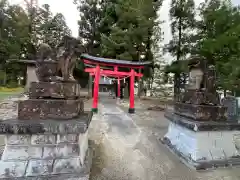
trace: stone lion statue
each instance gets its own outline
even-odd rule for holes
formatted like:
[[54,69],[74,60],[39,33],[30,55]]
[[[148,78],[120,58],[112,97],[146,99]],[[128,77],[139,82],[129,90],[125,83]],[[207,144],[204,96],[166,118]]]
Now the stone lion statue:
[[[39,46],[37,65],[37,75],[40,81],[54,81],[58,80],[65,81],[75,81],[74,77],[73,76],[73,71],[76,66],[77,60],[79,56],[80,58],[81,53],[85,52],[85,48],[81,45],[81,41],[75,38],[69,36],[65,36],[60,44],[57,46],[56,51],[54,59],[52,57],[54,53],[52,49],[49,45],[44,43]],[[54,66],[49,62],[55,62],[56,67],[55,70],[51,69],[51,66]]]

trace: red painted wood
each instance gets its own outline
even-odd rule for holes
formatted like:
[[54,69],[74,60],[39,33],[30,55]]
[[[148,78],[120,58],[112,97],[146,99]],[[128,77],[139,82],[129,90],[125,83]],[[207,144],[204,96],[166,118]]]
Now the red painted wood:
[[98,105],[98,97],[99,87],[100,73],[100,68],[98,64],[95,69],[95,73],[94,88],[93,100],[93,104],[92,108],[97,109]]
[[118,88],[117,95],[119,99],[120,97],[120,79],[118,77]]
[[87,64],[95,65],[106,66],[111,66],[115,67],[113,66],[122,67],[131,68],[142,69],[145,67],[141,65],[138,66],[134,65],[119,65],[108,63],[93,62],[89,60],[85,59],[83,59],[84,63]]
[[135,78],[134,74],[135,74],[133,69],[131,69],[130,84],[130,107],[129,108],[133,109],[134,107],[134,82]]
[[[102,70],[101,68],[100,73],[102,75],[114,77],[123,77],[130,76],[131,74],[131,72],[123,72],[108,70]],[[91,73],[95,73],[96,72],[96,68],[85,68],[85,72]],[[142,77],[143,75],[144,74],[138,73],[134,71],[134,76],[138,77]]]

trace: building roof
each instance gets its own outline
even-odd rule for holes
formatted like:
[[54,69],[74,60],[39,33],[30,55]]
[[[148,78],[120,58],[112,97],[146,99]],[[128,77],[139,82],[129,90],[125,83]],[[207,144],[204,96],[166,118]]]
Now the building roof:
[[125,65],[130,67],[133,66],[147,66],[152,65],[152,62],[148,61],[141,62],[137,61],[120,60],[115,59],[105,58],[97,57],[86,54],[82,54],[81,57],[83,59],[85,59],[93,62],[100,63],[114,64],[119,65]]

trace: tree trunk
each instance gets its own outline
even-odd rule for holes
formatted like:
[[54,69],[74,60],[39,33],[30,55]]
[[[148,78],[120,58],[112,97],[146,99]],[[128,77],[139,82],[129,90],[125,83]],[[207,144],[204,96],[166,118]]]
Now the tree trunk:
[[[182,31],[182,19],[183,18],[179,17],[178,30],[178,44],[177,57],[177,61],[179,61],[181,56],[181,47]],[[177,101],[178,101],[178,96],[180,92],[179,93],[180,83],[180,75],[179,73],[175,73],[174,78],[174,100]]]

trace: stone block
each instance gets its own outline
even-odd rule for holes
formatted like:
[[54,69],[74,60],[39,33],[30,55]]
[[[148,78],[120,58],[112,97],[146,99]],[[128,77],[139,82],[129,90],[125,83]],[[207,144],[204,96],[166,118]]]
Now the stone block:
[[28,178],[25,180],[89,180],[89,173],[87,174],[69,174],[53,175],[46,177],[40,177],[34,178],[32,179]]
[[32,146],[22,146],[6,145],[2,156],[2,160],[6,161],[9,160],[27,160],[33,158],[41,158],[42,154],[42,147]]
[[57,137],[57,143],[77,143],[78,141],[78,135],[76,134],[65,134],[67,135],[64,134],[60,135],[62,134],[58,134]]
[[238,147],[237,141],[240,141],[240,136],[238,137],[237,135],[239,131],[234,130],[234,131],[229,130],[221,131],[195,131],[190,127],[185,127],[181,125],[170,122],[168,129],[168,131],[163,140],[164,143],[168,145],[171,150],[181,157],[181,160],[197,169],[206,169],[211,168],[215,166],[239,165],[240,161],[240,142]]
[[79,158],[70,158],[66,159],[56,159],[53,166],[53,174],[57,174],[72,173],[78,173],[80,172],[82,167],[81,164],[81,163]]
[[31,140],[31,144],[35,145],[48,144],[55,144],[56,142],[56,136],[54,135],[32,135]]
[[75,82],[32,82],[30,87],[30,91],[29,98],[32,99],[36,99],[44,97],[45,98],[51,98],[70,99],[75,99],[80,96],[80,84],[78,84]]
[[22,177],[24,176],[27,165],[27,161],[22,161],[8,162],[0,161],[0,178],[13,178]]
[[81,164],[84,164],[85,159],[88,148],[88,131],[87,131],[84,133],[79,135],[79,139],[80,155],[80,160]]
[[223,151],[223,148],[217,148],[213,147],[210,149],[211,157],[212,155],[212,160],[224,160],[228,157],[225,157],[225,155]]
[[48,119],[59,119],[63,120],[75,118],[79,116],[84,111],[84,107],[83,100],[77,99],[78,100],[73,100],[53,99],[28,99],[30,100],[20,101],[18,105],[18,118],[21,120],[27,120]]
[[60,144],[56,146],[45,146],[43,150],[43,157],[41,157],[45,159],[62,158],[66,158],[75,156],[78,157],[80,153],[80,149],[78,144]]
[[33,134],[75,134],[84,133],[86,132],[91,121],[92,116],[92,112],[85,112],[78,116],[77,118],[65,120],[48,119],[49,120],[21,120],[17,119],[5,120],[0,120],[0,134],[14,134],[18,135]]
[[35,176],[48,175],[52,173],[53,160],[30,160],[28,164],[26,172],[26,176]]
[[31,136],[29,135],[6,135],[5,140],[5,144],[10,145],[29,145],[30,143]]
[[188,118],[190,118],[196,121],[226,121],[227,119],[227,107],[220,106],[204,105],[188,104],[184,103],[176,102],[174,106],[175,113],[179,115],[184,116]]

